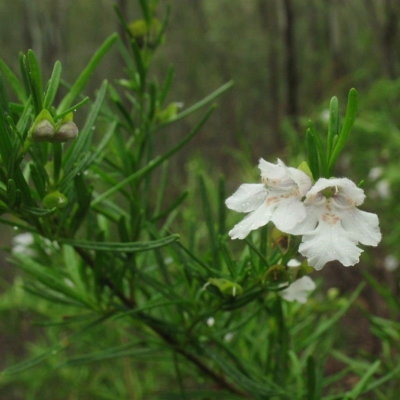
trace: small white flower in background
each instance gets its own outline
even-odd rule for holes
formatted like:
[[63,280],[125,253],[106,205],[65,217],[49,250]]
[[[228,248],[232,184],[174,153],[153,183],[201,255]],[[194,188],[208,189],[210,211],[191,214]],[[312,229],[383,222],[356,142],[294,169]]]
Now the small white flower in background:
[[12,253],[14,254],[18,254],[23,253],[26,255],[30,256],[34,256],[35,252],[30,246],[34,244],[34,238],[32,234],[27,232],[28,233],[23,233],[15,236],[12,240]]
[[229,342],[227,343],[231,342],[234,336],[235,335],[231,332],[227,332],[229,333],[226,333],[224,337],[224,341]]
[[302,242],[299,248],[299,252],[308,259],[308,263],[317,270],[321,270],[327,262],[337,260],[345,266],[356,264],[362,251],[356,244],[360,243],[366,245],[376,246],[381,241],[381,235],[379,227],[379,221],[377,215],[359,210],[357,206],[361,205],[365,198],[363,190],[357,187],[353,182],[346,178],[338,178],[330,179],[320,178],[307,194],[304,203],[307,217],[288,232],[296,235],[303,234]]
[[312,279],[308,276],[304,276],[294,282],[287,288],[279,292],[280,296],[287,301],[291,302],[296,301],[303,304],[306,303],[309,293],[314,290],[316,286]]
[[304,172],[296,168],[286,167],[282,161],[278,159],[277,164],[272,164],[260,158],[259,165],[263,184],[243,184],[239,188],[233,195],[226,200],[227,207],[238,212],[250,213],[246,218],[236,225],[229,233],[232,239],[244,239],[250,232],[263,226],[272,221],[279,230],[286,232],[291,229],[298,223],[305,219],[306,215],[304,206],[301,200],[310,188],[312,184],[311,178]]
[[375,180],[379,178],[382,174],[383,172],[382,167],[374,167],[369,171],[369,175],[368,175],[371,180]]
[[393,255],[389,255],[385,257],[384,262],[384,267],[387,271],[391,272],[395,270],[399,267],[399,262],[396,257],[393,256]]
[[208,323],[206,324],[210,327],[212,327],[214,325],[215,321],[216,320],[212,317],[209,317],[206,322]]
[[320,117],[321,121],[325,122],[329,122],[330,116],[330,111],[329,109],[325,109],[320,113]]
[[301,266],[301,262],[296,259],[292,259],[287,263],[287,267],[294,268]]
[[391,190],[389,181],[385,179],[381,180],[376,184],[376,191],[379,197],[383,199],[385,199],[389,198],[391,194]]

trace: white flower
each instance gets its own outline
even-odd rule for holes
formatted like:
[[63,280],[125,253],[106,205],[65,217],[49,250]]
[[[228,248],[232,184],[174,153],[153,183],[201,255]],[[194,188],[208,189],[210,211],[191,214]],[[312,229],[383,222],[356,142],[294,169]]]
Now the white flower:
[[13,254],[17,254],[24,253],[24,254],[29,256],[33,256],[37,253],[30,247],[34,244],[34,238],[32,234],[28,232],[27,232],[15,236],[12,240],[12,252]]
[[376,190],[380,198],[385,199],[389,198],[391,194],[391,190],[389,181],[385,179],[380,181],[376,184]]
[[393,255],[389,255],[385,257],[384,262],[384,267],[387,271],[391,272],[396,270],[399,266],[399,262],[396,257],[393,256]]
[[379,178],[382,174],[383,172],[382,167],[374,167],[369,171],[369,175],[368,175],[371,180],[375,180]]
[[212,327],[214,325],[215,321],[216,320],[212,317],[209,317],[206,322],[209,327]]
[[250,213],[247,217],[234,227],[229,233],[232,239],[243,239],[253,230],[265,225],[271,220],[279,230],[286,232],[291,229],[306,217],[304,206],[301,200],[310,188],[312,184],[311,178],[305,173],[300,170],[286,166],[279,158],[277,164],[272,164],[260,158],[259,165],[263,184],[243,184],[239,188],[233,195],[226,200],[227,207],[233,210],[240,212]]
[[234,336],[234,333],[230,332],[226,333],[224,337],[224,341],[229,342],[227,343],[231,342]]
[[303,277],[299,279],[294,282],[287,288],[279,292],[280,296],[287,301],[291,302],[296,301],[300,303],[306,303],[308,294],[316,288],[315,284],[311,278],[307,276],[303,276]]
[[288,233],[304,235],[299,250],[302,255],[307,257],[309,265],[313,266],[316,270],[320,270],[328,261],[339,260],[345,267],[356,264],[362,251],[356,244],[360,243],[366,245],[376,246],[381,239],[378,217],[374,214],[361,211],[355,208],[363,203],[365,196],[363,190],[357,187],[353,182],[346,178],[338,178],[330,179],[320,178],[307,194],[304,203],[307,217]]
[[291,268],[295,268],[301,266],[301,262],[296,259],[290,259],[287,264],[287,267]]

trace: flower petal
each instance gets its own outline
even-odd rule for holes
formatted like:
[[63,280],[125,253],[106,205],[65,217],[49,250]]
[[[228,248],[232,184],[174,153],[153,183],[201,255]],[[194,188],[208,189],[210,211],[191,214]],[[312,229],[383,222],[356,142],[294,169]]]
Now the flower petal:
[[250,232],[252,230],[258,229],[258,228],[267,224],[270,220],[273,209],[272,207],[269,207],[264,203],[256,210],[251,213],[243,219],[240,223],[236,224],[229,234],[232,239],[244,239]]
[[322,269],[325,264],[330,261],[337,260],[345,266],[353,265],[357,263],[362,250],[356,246],[357,240],[353,234],[348,232],[344,229],[339,221],[335,223],[328,223],[321,219],[318,226],[315,230],[304,235],[300,246],[299,251],[303,256],[307,257],[309,265],[313,266],[317,270]]
[[[259,167],[262,176],[266,178],[275,180],[275,179],[279,180],[285,177],[286,177],[286,172],[280,165],[271,163],[264,160],[264,159],[260,158],[258,167]],[[278,162],[280,161],[278,158]]]
[[286,172],[287,176],[291,178],[296,185],[298,186],[299,192],[299,197],[302,197],[308,192],[312,185],[312,179],[307,174],[300,170],[299,169],[285,166],[283,162],[282,161],[278,159],[278,163]]
[[303,276],[303,277],[299,279],[294,282],[287,288],[278,293],[282,296],[281,297],[290,302],[294,301],[298,301],[300,303],[306,303],[307,299],[308,293],[316,288],[315,284],[311,278],[307,276]]
[[275,224],[277,228],[283,232],[287,232],[292,229],[300,222],[304,220],[306,216],[305,208],[302,202],[295,196],[291,196],[286,198],[281,197],[281,200],[276,204],[276,208],[273,212],[271,220]]
[[362,211],[356,208],[353,208],[348,210],[342,211],[341,215],[342,223],[343,228],[348,232],[353,234],[359,242],[365,245],[376,246],[380,241],[382,237],[379,227],[379,221],[377,215],[375,214]]
[[295,235],[301,235],[313,231],[316,227],[321,216],[325,209],[321,207],[317,207],[310,205],[305,207],[306,217],[289,230],[286,232]]
[[225,201],[227,207],[233,210],[240,212],[249,212],[253,211],[259,207],[265,200],[267,196],[268,192],[264,184],[242,184],[236,192]]
[[320,192],[330,187],[336,187],[341,194],[352,200],[353,203],[357,206],[362,204],[365,198],[364,191],[356,186],[354,182],[353,182],[347,178],[334,178],[332,179],[320,178],[311,189],[307,194],[307,199],[312,198]]

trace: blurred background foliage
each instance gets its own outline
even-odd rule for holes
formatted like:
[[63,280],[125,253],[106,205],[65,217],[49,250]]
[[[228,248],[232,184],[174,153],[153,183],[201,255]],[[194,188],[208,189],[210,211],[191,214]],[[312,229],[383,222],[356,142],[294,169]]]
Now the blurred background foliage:
[[[360,95],[361,103],[359,116],[366,119],[368,109],[382,107],[381,96],[391,105],[397,100],[396,80],[399,72],[400,38],[398,24],[400,5],[396,0],[364,0],[353,2],[339,0],[332,2],[289,0],[272,1],[258,0],[192,0],[187,2],[172,1],[171,13],[166,42],[156,56],[155,66],[161,73],[173,62],[176,69],[176,79],[170,95],[177,101],[184,99],[186,105],[206,95],[222,84],[232,79],[236,82],[235,88],[221,101],[220,110],[205,134],[192,145],[192,149],[201,149],[214,161],[229,171],[231,160],[230,148],[241,148],[244,136],[254,160],[261,156],[267,158],[285,152],[284,143],[290,127],[296,127],[296,134],[303,137],[307,122],[300,117],[307,116],[317,120],[327,107],[329,98],[334,95],[344,99],[350,87],[355,87]],[[111,7],[112,0],[18,0],[0,3],[0,42],[2,58],[17,71],[16,49],[24,52],[32,47],[45,70],[50,73],[56,59],[62,61],[65,81],[70,81],[77,76],[102,40],[112,32],[121,29]],[[97,88],[102,78],[107,77],[111,80],[119,75],[120,60],[115,49],[102,63],[91,82],[92,88]],[[141,17],[135,0],[118,0],[118,4],[128,21]],[[164,15],[167,0],[160,0],[158,14]]]
[[[354,86],[359,93],[360,103],[358,116],[346,153],[338,165],[337,176],[346,175],[358,182],[363,180],[368,199],[365,208],[379,214],[384,239],[381,247],[363,256],[361,264],[351,269],[328,267],[322,273],[328,287],[335,286],[341,290],[354,289],[362,278],[363,269],[373,270],[375,276],[398,296],[398,271],[389,271],[400,257],[400,226],[394,222],[400,215],[400,129],[400,25],[400,3],[396,0],[323,1],[315,0],[207,0],[171,1],[159,0],[159,12],[161,20],[169,2],[172,6],[166,41],[155,56],[153,74],[162,76],[172,63],[175,67],[175,78],[168,101],[184,102],[188,106],[233,78],[235,86],[218,101],[219,109],[210,119],[202,133],[172,161],[176,186],[189,185],[194,181],[193,171],[222,174],[226,177],[229,194],[244,180],[257,181],[256,161],[261,157],[272,160],[277,156],[293,159],[293,165],[304,159],[303,140],[309,117],[321,132],[327,130],[329,99],[334,95],[338,96],[343,116],[348,90]],[[15,0],[0,2],[0,56],[14,71],[18,71],[17,51],[33,49],[48,77],[56,59],[62,62],[64,80],[73,81],[105,38],[112,32],[121,30],[110,0]],[[4,352],[14,352],[19,358],[22,347],[16,344],[15,331],[19,332],[18,343],[30,339],[34,354],[34,340],[42,341],[40,328],[33,331],[25,317],[23,303],[19,312],[2,311],[0,326],[0,368]],[[92,96],[104,78],[111,80],[121,77],[122,60],[114,48],[100,64],[89,84],[87,94]],[[361,336],[368,351],[379,352],[378,343],[365,332],[370,325],[359,314],[347,317],[345,324],[358,324],[358,330],[350,336],[350,344],[358,345]],[[369,286],[363,293],[362,305],[374,313],[387,316],[388,311],[377,293]],[[118,0],[117,4],[128,21],[141,18],[137,2],[132,0]],[[181,137],[194,125],[195,117],[188,117],[164,137]],[[2,256],[2,279],[9,280],[15,279],[15,272],[6,264]],[[82,369],[77,385],[87,381],[94,372]],[[1,240],[3,247],[10,245],[10,231],[4,231]],[[385,261],[392,260],[392,267],[384,268]],[[114,386],[119,381],[108,378]]]

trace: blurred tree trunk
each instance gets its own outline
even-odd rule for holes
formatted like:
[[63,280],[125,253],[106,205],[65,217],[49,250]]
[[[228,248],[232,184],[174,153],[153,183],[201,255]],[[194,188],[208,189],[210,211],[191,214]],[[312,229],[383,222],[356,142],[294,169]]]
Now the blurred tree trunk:
[[50,72],[56,60],[60,59],[61,55],[65,49],[65,24],[67,12],[67,0],[42,1],[34,0],[24,0],[24,35],[26,47],[32,49],[45,71]]
[[[379,42],[382,55],[381,59],[382,63],[382,67],[385,73],[389,78],[394,79],[398,77],[398,66],[397,61],[399,56],[398,45],[398,40],[399,28],[398,23],[400,11],[400,6],[397,0],[386,0],[377,2],[373,0],[366,0],[366,4],[373,29],[379,36]],[[382,13],[384,16],[382,21],[378,18],[379,12],[379,7],[383,7]]]
[[299,81],[296,62],[295,24],[294,8],[292,0],[284,0],[283,2],[285,18],[286,22],[284,34],[284,39],[286,51],[286,80],[287,110],[288,117],[290,117],[296,130],[298,127],[298,120],[299,114],[298,95]]
[[[127,0],[117,0],[117,6],[123,16],[129,25],[128,11]],[[124,42],[127,42],[127,37],[123,26],[119,21],[117,17],[116,20],[118,32],[121,38]],[[122,57],[121,55],[121,59],[122,61]]]
[[385,66],[386,71],[389,77],[393,79],[398,78],[398,73],[397,64],[398,56],[397,39],[398,35],[399,5],[398,0],[393,1],[391,0],[386,0],[385,5],[385,19],[382,32],[381,41],[382,43],[383,59]]
[[340,81],[343,77],[346,72],[341,50],[341,34],[340,23],[339,8],[341,5],[337,2],[330,2],[328,5],[328,18],[329,40],[330,49],[333,56],[332,64],[333,68],[332,73],[334,81]]
[[281,80],[280,65],[280,49],[281,43],[279,39],[281,31],[279,24],[279,2],[265,2],[265,0],[258,0],[258,8],[261,19],[261,24],[266,33],[267,51],[268,55],[267,57],[268,79],[269,83],[268,88],[268,95],[270,102],[269,106],[268,119],[270,125],[273,133],[274,151],[283,148],[283,140],[280,131],[280,127],[282,116],[282,109],[280,91]]

